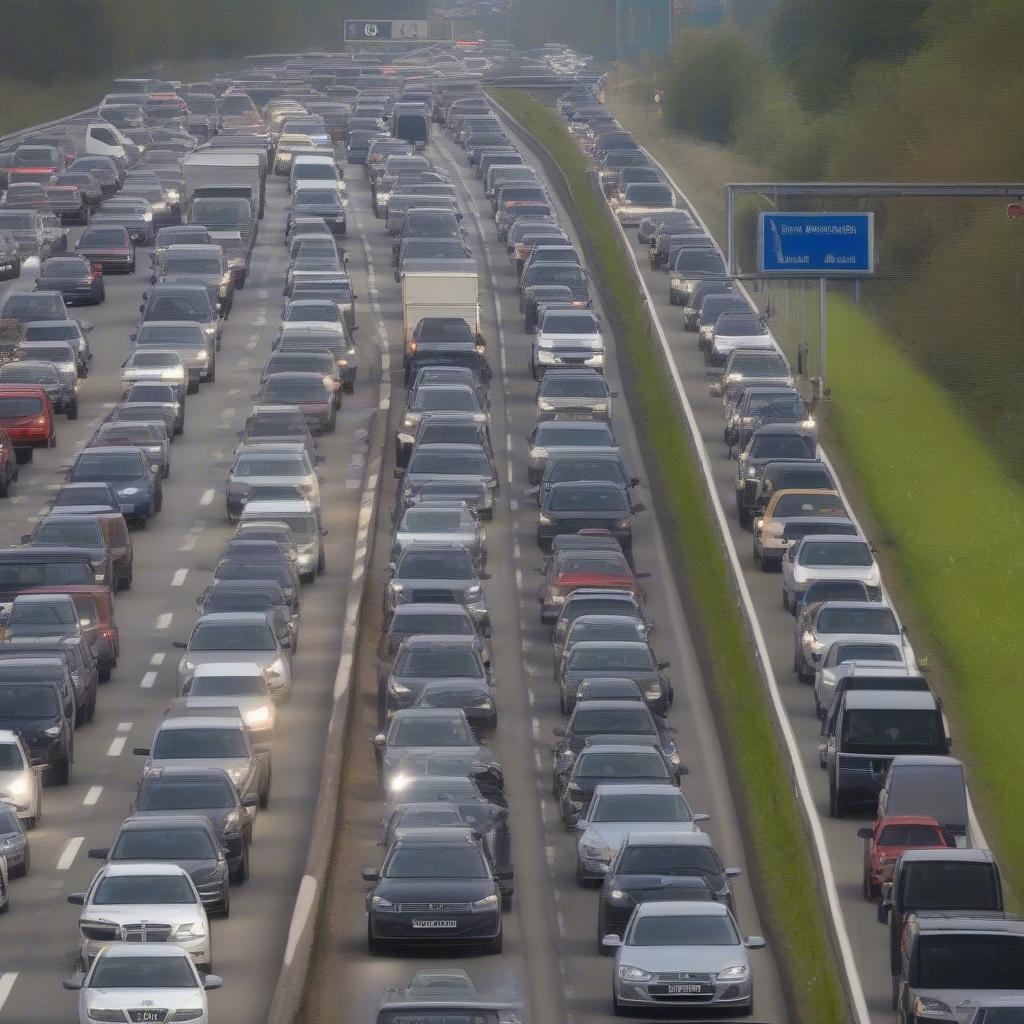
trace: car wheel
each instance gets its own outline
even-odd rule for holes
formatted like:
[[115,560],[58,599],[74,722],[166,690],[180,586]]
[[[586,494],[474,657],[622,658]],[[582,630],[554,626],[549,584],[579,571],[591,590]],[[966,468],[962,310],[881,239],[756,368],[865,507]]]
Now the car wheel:
[[10,478],[4,475],[5,476],[0,476],[0,498],[7,497],[9,492]]
[[244,844],[242,858],[239,865],[232,874],[232,881],[239,883],[243,883],[248,879],[250,871],[250,848],[249,843],[243,840]]
[[788,590],[783,586],[782,595],[782,605],[784,609],[788,611],[790,610],[790,606]]
[[170,463],[165,463],[161,473],[161,478],[165,480],[169,478],[170,474]]
[[31,849],[28,845],[26,849],[24,862],[20,872],[20,876],[23,877],[29,873],[31,866]]
[[740,527],[746,529],[752,528],[753,518],[753,514],[751,510],[740,504],[738,511],[738,519]]
[[502,892],[501,899],[501,908],[503,912],[509,912],[512,908],[513,900],[513,896],[512,892],[506,892]]
[[262,809],[268,808],[269,802],[272,778],[272,772],[268,769],[265,786],[263,788],[260,793],[259,800],[259,804]]
[[60,785],[65,786],[69,784],[71,773],[71,756],[69,752],[65,757],[52,771],[52,777],[54,785]]
[[498,935],[484,943],[482,949],[483,953],[487,955],[501,955],[503,947],[503,931],[499,931]]
[[326,561],[325,554],[322,550],[318,555],[317,568],[317,573],[321,574],[325,571],[326,567]]
[[200,385],[199,380],[190,378],[187,385],[187,394],[193,394],[198,393]]
[[620,1016],[624,1015],[624,1010],[617,996],[613,989],[612,998],[612,1003],[613,1015]]

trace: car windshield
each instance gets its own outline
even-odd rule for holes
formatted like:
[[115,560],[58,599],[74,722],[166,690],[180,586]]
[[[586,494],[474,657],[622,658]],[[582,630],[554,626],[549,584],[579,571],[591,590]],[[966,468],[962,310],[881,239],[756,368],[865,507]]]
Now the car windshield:
[[915,985],[927,989],[978,990],[1024,990],[1024,935],[994,934],[939,934],[919,936]]
[[177,366],[181,364],[181,356],[176,353],[151,352],[153,353],[139,352],[132,357],[130,365],[137,367],[160,367]]
[[11,609],[8,625],[9,631],[22,635],[32,634],[37,635],[46,635],[54,633],[66,633],[78,626],[78,618],[75,608],[70,604],[63,601],[54,603],[32,602],[24,603],[16,601]]
[[923,824],[897,824],[884,826],[877,840],[878,845],[900,847],[940,847],[946,845],[939,832],[935,827]]
[[195,697],[213,697],[228,696],[233,697],[262,696],[265,692],[261,677],[257,675],[240,675],[234,676],[218,675],[216,676],[199,676],[194,679],[189,690],[189,695]]
[[603,513],[625,513],[627,509],[625,496],[622,490],[616,486],[582,488],[569,485],[562,485],[551,490],[547,506],[552,511],[569,511]]
[[848,709],[843,718],[841,750],[845,753],[855,754],[944,753],[943,728],[940,711],[927,709],[887,709]]
[[48,346],[33,344],[32,346],[23,350],[25,355],[34,358],[51,361],[56,363],[70,362],[74,360],[74,352],[70,347],[62,345]]
[[608,387],[603,378],[596,374],[581,376],[561,376],[555,373],[545,375],[540,393],[545,397],[567,397],[606,398],[608,394]]
[[454,580],[468,579],[474,576],[471,557],[468,551],[456,548],[439,550],[412,550],[406,553],[399,565],[397,576],[402,579],[415,580],[445,579]]
[[392,621],[391,634],[396,637],[422,634],[431,635],[472,635],[474,631],[473,625],[467,614],[459,610],[448,613],[434,613],[403,616],[400,608]]
[[340,207],[341,199],[339,192],[335,189],[326,189],[304,187],[296,191],[292,206],[299,206],[305,204],[327,204]]
[[15,719],[49,719],[57,717],[60,713],[56,692],[52,687],[3,682],[0,686],[0,721]]
[[57,321],[53,322],[45,322],[26,326],[26,341],[69,341],[77,343],[81,337],[80,329],[77,323],[73,321]]
[[[201,346],[205,345],[203,331],[199,324],[164,326],[152,323],[144,323],[140,328],[137,339],[137,345],[156,345],[163,343],[178,345],[185,344],[196,346]],[[184,319],[194,319],[187,315]]]
[[668,773],[662,757],[652,750],[648,753],[634,752],[610,752],[584,753],[578,762],[575,772],[577,778],[599,779],[646,778],[668,778]]
[[111,853],[111,860],[175,861],[216,859],[217,853],[209,836],[204,830],[196,828],[146,828],[142,829],[127,829],[121,833]]
[[837,633],[899,635],[900,627],[892,610],[881,605],[873,608],[824,608],[818,616],[816,627],[819,633]]
[[683,915],[679,916],[641,915],[635,918],[627,943],[633,946],[735,946],[739,944],[739,938],[730,919],[724,916]]
[[868,543],[860,542],[807,541],[801,545],[799,562],[802,566],[827,566],[870,567],[874,561]]
[[576,552],[559,555],[553,575],[578,574],[594,574],[631,576],[632,573],[623,555],[613,551],[606,552]]
[[570,672],[604,671],[620,670],[624,672],[636,671],[645,672],[655,672],[655,665],[651,650],[643,647],[626,647],[619,645],[609,645],[597,648],[574,649],[570,656],[568,667]]
[[51,316],[60,313],[63,305],[61,297],[50,294],[38,294],[21,292],[9,296],[3,307],[3,314],[8,316],[17,315],[29,319]]
[[902,896],[904,907],[915,910],[957,910],[998,909],[1000,897],[998,878],[992,863],[974,863],[933,861],[906,865]]
[[211,315],[209,306],[204,297],[198,294],[175,294],[173,295],[158,295],[152,298],[145,309],[145,317],[150,319],[189,320],[201,321],[210,319]]
[[103,878],[92,895],[90,903],[97,906],[108,906],[130,904],[192,904],[197,901],[185,875],[116,875]]
[[656,732],[650,714],[644,709],[612,708],[590,709],[582,708],[577,711],[573,720],[572,735],[578,737],[594,735],[615,735],[620,734],[654,736]]
[[625,847],[616,868],[620,874],[684,876],[696,874],[719,874],[722,870],[714,850],[708,846],[686,845],[640,845]]
[[161,729],[158,734],[152,752],[153,759],[244,758],[249,756],[242,728],[198,727],[184,728]]
[[552,483],[564,481],[585,480],[609,481],[625,486],[627,479],[622,463],[616,458],[584,457],[574,456],[570,458],[560,457],[552,462],[545,478],[545,482]]
[[384,874],[389,878],[418,879],[484,879],[490,877],[485,863],[479,851],[474,846],[418,846],[396,849],[385,867]]
[[[789,375],[790,371],[784,359],[776,354],[756,353],[740,353],[731,357],[728,369],[728,373],[749,377],[785,377]],[[716,334],[718,329],[716,323]]]
[[87,453],[79,456],[72,467],[70,479],[74,481],[113,481],[138,479],[146,476],[145,464],[141,454],[131,453]]
[[231,474],[240,477],[265,476],[304,476],[308,471],[305,467],[302,459],[290,456],[251,455],[244,455],[239,457]]
[[30,383],[58,383],[60,379],[55,367],[49,363],[22,361],[15,361],[0,367],[0,381],[7,382]]
[[[0,743],[0,771],[20,771],[26,768],[26,764],[23,758],[20,748],[14,743]],[[4,829],[0,824],[0,832]]]
[[756,316],[751,314],[740,314],[728,313],[720,315],[715,324],[715,335],[720,336],[737,336],[764,335],[768,333],[766,325]]
[[590,818],[591,822],[688,822],[692,820],[692,813],[680,793],[667,786],[665,793],[642,793],[600,794]]
[[841,498],[836,493],[818,494],[797,494],[781,495],[773,509],[773,517],[780,518],[813,517],[831,514],[846,516],[847,512]]
[[342,314],[335,302],[322,302],[303,301],[290,304],[286,312],[285,320],[295,322],[327,322],[340,323],[342,319]]
[[189,642],[188,650],[199,652],[211,652],[235,650],[274,650],[276,646],[272,629],[264,622],[240,622],[201,622],[195,628]]
[[586,286],[586,274],[577,264],[556,264],[554,265],[538,265],[529,269],[524,277],[524,286],[540,284],[551,285],[557,284],[580,288]]
[[688,248],[678,250],[673,257],[673,269],[678,273],[701,275],[725,275],[727,270],[723,257],[713,248]]
[[436,650],[413,649],[406,652],[395,667],[395,674],[435,678],[466,677],[483,678],[482,667],[475,653],[467,650]]
[[395,722],[388,737],[388,745],[395,747],[435,747],[478,746],[473,734],[466,720],[454,717],[404,718]]
[[755,459],[810,458],[814,456],[815,444],[812,438],[796,434],[755,434],[748,449],[749,456]]
[[785,396],[754,396],[747,405],[746,414],[767,421],[802,421],[807,415],[806,409],[801,398],[797,396],[783,395]]
[[113,954],[98,958],[89,981],[88,988],[105,990],[134,989],[149,991],[161,989],[198,989],[199,985],[187,955],[175,956],[136,956],[126,957]]
[[902,653],[896,646],[889,644],[838,644],[831,660],[833,664],[839,664],[843,662],[870,661],[884,661],[898,663],[902,663],[904,659]]
[[544,317],[542,328],[545,334],[590,334],[597,333],[599,328],[595,319],[589,315],[580,316],[572,315],[555,315],[549,314]]
[[164,811],[233,808],[237,802],[234,790],[226,778],[222,780],[203,781],[160,779],[145,787],[136,808],[141,811]]
[[79,520],[76,516],[76,521],[41,522],[32,538],[32,546],[102,547],[104,543],[99,523],[84,517]]
[[467,475],[491,477],[490,465],[486,455],[482,452],[436,452],[418,451],[408,464],[408,473],[414,475],[424,475],[433,477],[448,475]]
[[657,184],[632,184],[625,189],[625,200],[633,204],[655,206],[673,206],[673,193],[668,186]]
[[635,604],[631,601],[622,599],[616,596],[601,597],[597,596],[585,596],[567,603],[563,616],[566,622],[571,623],[581,616],[588,615],[624,615],[637,616],[637,611]]
[[404,784],[398,788],[402,801],[407,803],[426,802],[434,802],[442,800],[454,800],[473,801],[480,798],[473,781],[468,778],[436,777],[425,775],[404,780]]

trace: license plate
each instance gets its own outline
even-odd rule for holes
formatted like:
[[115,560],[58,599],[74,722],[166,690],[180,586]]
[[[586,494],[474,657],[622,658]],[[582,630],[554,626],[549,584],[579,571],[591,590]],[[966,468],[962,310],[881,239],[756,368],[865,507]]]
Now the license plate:
[[167,1009],[155,1009],[153,1010],[133,1010],[129,1011],[129,1018],[132,1024],[163,1024],[167,1013]]
[[704,988],[701,984],[694,983],[688,984],[672,984],[668,985],[668,994],[672,995],[677,994],[699,994],[703,992]]
[[412,924],[413,928],[418,929],[453,929],[457,927],[458,921],[450,919],[424,920],[413,919]]

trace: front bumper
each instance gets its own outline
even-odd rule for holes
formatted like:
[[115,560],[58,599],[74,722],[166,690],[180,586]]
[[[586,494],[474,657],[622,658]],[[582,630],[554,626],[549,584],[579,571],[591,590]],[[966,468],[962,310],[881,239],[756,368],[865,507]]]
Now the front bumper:
[[[418,913],[375,911],[369,911],[369,930],[373,937],[378,939],[419,944],[444,944],[466,942],[478,943],[496,938],[501,932],[501,911]],[[455,927],[416,927],[413,922],[439,922],[455,922]]]
[[[752,1001],[752,989],[749,977],[743,981],[715,981],[697,982],[681,981],[677,982],[656,980],[651,982],[631,982],[620,979],[616,971],[613,983],[616,996],[620,1004],[631,1007],[672,1006],[676,1007],[701,1006],[721,1007],[744,1006]],[[699,993],[672,993],[672,987],[687,987],[692,984],[700,989]]]

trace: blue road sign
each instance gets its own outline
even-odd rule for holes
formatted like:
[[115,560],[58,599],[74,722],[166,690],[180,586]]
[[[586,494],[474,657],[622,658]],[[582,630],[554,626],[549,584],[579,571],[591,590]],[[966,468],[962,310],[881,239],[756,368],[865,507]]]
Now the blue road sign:
[[837,213],[762,212],[759,216],[758,231],[758,263],[760,273],[811,277],[865,275],[874,274],[875,258],[873,214],[869,212]]

